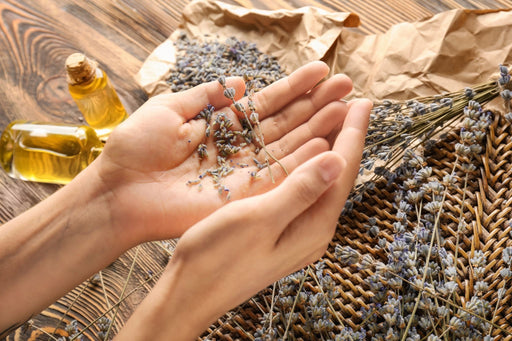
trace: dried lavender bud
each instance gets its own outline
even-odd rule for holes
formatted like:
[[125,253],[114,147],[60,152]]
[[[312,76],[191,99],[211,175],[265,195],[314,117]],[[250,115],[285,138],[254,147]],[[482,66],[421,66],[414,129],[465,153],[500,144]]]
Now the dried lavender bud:
[[208,157],[208,155],[207,146],[204,144],[199,144],[197,148],[197,152],[199,157],[201,160]]
[[448,174],[443,177],[443,182],[442,180],[443,185],[447,188],[451,188],[455,187],[456,184],[458,179],[457,180],[457,176],[452,174]]
[[[393,230],[395,234],[401,234],[405,232],[405,226],[399,221],[393,223]],[[403,220],[403,218],[401,219],[398,216],[397,218],[398,220]]]
[[511,92],[507,89],[504,90],[500,92],[500,96],[506,101],[510,101],[512,97],[511,94]]
[[221,84],[224,88],[226,84],[226,80],[225,76],[221,76],[217,79],[220,84]]
[[474,253],[472,258],[470,258],[470,260],[471,264],[475,267],[479,267],[487,265],[486,264],[486,258],[484,253],[480,250],[476,250]]
[[462,123],[464,129],[471,130],[476,126],[476,121],[473,119],[468,117],[464,119]]
[[387,244],[387,240],[384,238],[380,238],[378,242],[378,246],[381,248],[386,248]]
[[66,325],[65,330],[70,336],[74,335],[78,333],[78,324],[77,320],[72,320]]
[[89,282],[93,285],[100,285],[101,283],[101,278],[99,274],[100,273],[96,273],[96,274],[92,276],[89,280]]
[[486,136],[486,133],[483,131],[474,131],[473,134],[475,138],[476,141],[480,143],[481,143]]
[[353,201],[348,199],[345,203],[342,214],[349,214],[353,209],[354,205]]
[[471,153],[475,154],[477,155],[482,153],[483,151],[483,147],[481,145],[473,144],[469,146]]
[[463,163],[461,166],[461,170],[464,172],[469,173],[473,172],[477,169],[475,165],[466,163]]
[[250,97],[248,101],[248,106],[251,112],[257,111],[256,110],[255,105],[253,100]]
[[461,141],[464,143],[469,144],[473,143],[476,140],[472,131],[467,131],[463,130],[460,134]]
[[451,98],[442,98],[440,101],[441,105],[444,107],[452,108],[453,106],[453,99]]
[[502,74],[500,78],[499,79],[499,83],[502,87],[503,86],[509,83],[511,79],[511,76],[507,74],[507,75]]
[[352,265],[356,264],[360,261],[361,255],[357,251],[353,249],[349,246],[346,246],[336,245],[335,250],[335,257],[344,265]]
[[501,64],[500,63],[499,68],[500,73],[503,77],[503,75],[507,75],[509,73],[508,69],[505,65]]
[[431,167],[427,167],[420,169],[416,174],[414,178],[414,179],[420,182],[423,182],[428,180],[428,178],[432,176],[432,168]]
[[497,295],[498,293],[498,298],[500,298],[500,299],[505,295],[506,291],[507,290],[503,287],[499,289],[498,288]]
[[475,283],[474,288],[475,292],[480,295],[484,293],[488,290],[488,285],[486,282],[482,281],[479,281]]
[[470,154],[471,153],[471,149],[467,146],[463,144],[459,143],[458,143],[456,144],[455,145],[455,152],[461,156],[466,156]]
[[366,254],[362,257],[360,265],[362,269],[369,269],[374,266],[375,262],[375,260],[370,254]]
[[433,112],[434,112],[440,109],[442,107],[439,104],[435,103],[431,103],[430,106],[430,111]]
[[480,103],[474,100],[470,100],[466,108],[469,110],[473,110],[479,112],[483,111],[482,110]]
[[229,99],[234,100],[235,93],[235,89],[231,87],[224,89],[224,96]]
[[408,192],[407,190],[407,195],[406,197],[408,201],[412,204],[416,204],[420,202],[422,199],[424,195],[424,192],[420,190],[421,191],[413,191],[409,190]]
[[372,225],[374,226],[371,226],[368,232],[371,237],[377,237],[380,231],[379,227],[376,225]]
[[506,247],[502,252],[502,258],[505,263],[510,266],[512,265],[512,247]]
[[235,109],[240,112],[244,113],[245,112],[245,108],[243,104],[240,102],[235,102],[234,105]]
[[402,284],[403,284],[402,280],[399,278],[393,278],[388,281],[388,285],[389,285],[391,289],[398,290],[402,288]]
[[464,93],[466,97],[470,99],[474,98],[475,94],[476,94],[473,89],[472,89],[468,87],[467,87],[464,89]]
[[255,124],[258,124],[259,122],[259,114],[255,112],[252,112],[250,116],[250,121]]
[[99,330],[105,332],[108,330],[111,323],[111,321],[108,317],[104,316],[102,316],[97,322],[97,326]]
[[425,205],[424,208],[427,211],[433,214],[437,214],[442,208],[442,202],[436,201],[432,202],[430,202]]

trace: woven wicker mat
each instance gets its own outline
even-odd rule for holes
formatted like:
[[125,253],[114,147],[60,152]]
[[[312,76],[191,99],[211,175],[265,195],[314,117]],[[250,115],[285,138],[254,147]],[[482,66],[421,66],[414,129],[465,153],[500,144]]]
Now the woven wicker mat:
[[[459,285],[462,289],[461,300],[467,302],[472,295],[473,283],[468,261],[474,250],[482,250],[487,256],[487,264],[484,278],[490,287],[485,297],[495,309],[497,302],[497,289],[504,284],[499,272],[504,266],[501,256],[502,250],[508,246],[512,246],[510,221],[512,208],[512,167],[510,161],[512,153],[512,139],[510,135],[510,125],[497,114],[488,134],[486,147],[478,171],[469,177],[464,203],[462,199],[464,192],[460,189],[449,192],[446,199],[442,228],[442,234],[446,239],[447,251],[455,252],[456,236],[461,208],[469,227],[459,240],[458,267],[465,275],[459,276]],[[348,245],[364,254],[369,253],[379,260],[386,261],[385,255],[376,248],[377,239],[370,237],[365,226],[369,217],[375,217],[380,228],[380,237],[385,236],[388,240],[392,240],[393,229],[392,223],[397,220],[393,213],[397,210],[393,207],[395,185],[389,186],[382,180],[371,193],[366,194],[362,203],[355,206],[351,214],[340,217],[340,225],[324,259],[327,266],[326,271],[334,278],[341,293],[334,308],[346,324],[354,328],[362,322],[360,318],[360,308],[368,304],[372,293],[363,280],[370,272],[358,270],[355,266],[342,267],[333,255],[335,244]],[[267,289],[251,300],[222,318],[203,335],[204,339],[225,340],[248,339],[261,324],[262,312],[271,301],[271,289]],[[451,173],[455,160],[454,147],[458,137],[456,133],[452,131],[425,156],[428,164],[439,178]],[[512,287],[508,284],[506,293],[500,302],[493,322],[505,330],[493,330],[496,340],[512,340]],[[300,327],[292,326],[295,337],[309,340],[313,338]],[[305,284],[305,288],[319,292],[313,281]]]

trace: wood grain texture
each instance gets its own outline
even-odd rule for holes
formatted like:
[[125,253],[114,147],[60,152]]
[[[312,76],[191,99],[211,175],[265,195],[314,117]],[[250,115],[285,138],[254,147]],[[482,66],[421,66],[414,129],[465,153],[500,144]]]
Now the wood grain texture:
[[[76,123],[81,123],[81,116],[68,93],[63,64],[69,54],[80,51],[98,61],[110,77],[128,110],[132,112],[147,99],[142,90],[138,88],[133,78],[149,53],[178,27],[182,10],[190,0],[0,0],[0,130],[14,119]],[[361,16],[361,26],[356,29],[365,34],[381,33],[396,23],[418,20],[446,10],[457,8],[487,8],[491,9],[512,7],[512,1],[504,0],[366,0],[232,0],[225,2],[250,8],[273,9],[283,8],[291,9],[310,5],[333,11],[351,11]],[[58,324],[57,334],[65,336],[64,325],[74,319],[78,320],[80,328],[84,328],[117,302],[134,256],[133,249],[102,272],[105,288],[85,282],[25,325],[9,335],[7,340],[41,340],[52,339],[44,333],[52,333]],[[159,242],[141,245],[133,276],[129,282],[128,291],[133,293],[121,306],[119,315],[114,326],[114,331],[121,327],[136,306],[151,287],[169,257]],[[12,179],[0,171],[0,223],[4,223],[39,202],[59,188],[59,186],[25,182]],[[83,334],[86,339],[97,340],[98,328],[94,325]]]

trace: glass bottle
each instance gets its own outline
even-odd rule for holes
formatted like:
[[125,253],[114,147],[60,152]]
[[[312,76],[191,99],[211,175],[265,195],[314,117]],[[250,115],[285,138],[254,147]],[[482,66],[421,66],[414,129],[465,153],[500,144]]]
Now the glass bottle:
[[82,114],[85,120],[91,127],[95,129],[100,137],[106,136],[120,123],[128,117],[127,113],[107,75],[102,69],[98,67],[97,63],[81,53],[74,53],[68,57],[65,64],[67,73],[68,87],[70,93]]
[[92,162],[102,152],[103,144],[92,127],[19,121],[14,121],[7,126],[0,138],[0,164],[10,177],[19,179],[33,181],[60,184],[65,184],[71,181],[75,176]]

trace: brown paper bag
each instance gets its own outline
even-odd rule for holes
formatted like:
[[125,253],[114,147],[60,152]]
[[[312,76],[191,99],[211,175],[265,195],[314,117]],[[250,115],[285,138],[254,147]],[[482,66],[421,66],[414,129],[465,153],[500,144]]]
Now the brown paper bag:
[[334,66],[335,72],[343,72],[353,79],[354,86],[353,96],[368,97],[375,100],[387,98],[394,99],[407,99],[451,92],[485,82],[498,73],[499,64],[510,64],[512,60],[512,11],[451,10],[419,22],[397,24],[383,34],[365,36],[352,32],[344,31],[337,40],[333,55],[326,56],[326,61]]
[[[184,10],[181,27],[189,36],[200,40],[206,33],[222,41],[231,36],[255,43],[262,52],[275,56],[288,74],[305,63],[314,60],[324,60],[331,68],[331,73],[345,73],[354,81],[354,90],[349,97],[367,97],[374,100],[387,98],[396,99],[406,99],[454,91],[486,81],[497,72],[499,63],[510,64],[512,57],[512,13],[508,11],[454,10],[442,13],[418,22],[397,24],[382,34],[364,35],[349,29],[359,24],[359,17],[351,13],[334,13],[311,7],[294,10],[268,11],[242,8],[220,2],[199,0],[191,3]],[[137,81],[150,96],[169,90],[166,80],[175,61],[175,52],[173,43],[180,31],[176,31],[148,57],[137,76]]]

